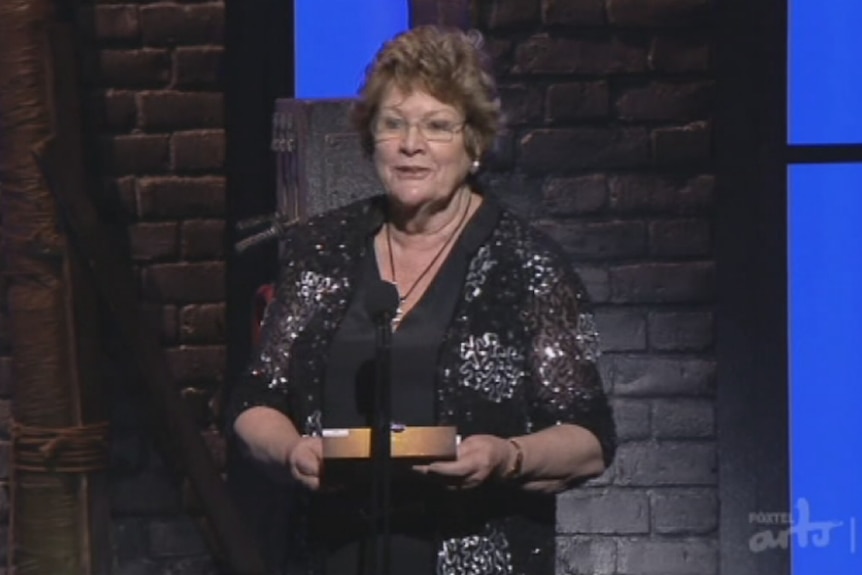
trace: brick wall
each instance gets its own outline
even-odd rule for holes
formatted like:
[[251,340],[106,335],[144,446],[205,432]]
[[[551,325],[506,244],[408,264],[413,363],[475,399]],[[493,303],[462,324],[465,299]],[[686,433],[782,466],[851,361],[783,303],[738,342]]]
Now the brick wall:
[[708,0],[490,0],[481,3],[480,24],[495,60],[509,131],[499,143],[489,180],[510,203],[563,244],[581,272],[595,303],[604,352],[600,366],[615,409],[621,443],[615,465],[605,476],[560,497],[558,512],[558,574],[717,574],[717,530],[718,520],[713,338],[714,274],[712,227],[714,178],[711,172],[710,127],[713,79],[710,67],[710,8]]
[[[86,109],[85,129],[91,144],[90,171],[103,186],[99,201],[126,240],[140,281],[140,294],[158,324],[172,373],[201,429],[212,428],[214,420],[209,401],[222,382],[225,364],[225,265],[224,261],[225,209],[223,78],[224,6],[222,1],[184,3],[85,1],[79,13]],[[134,384],[118,376],[111,378],[114,390],[111,490],[113,558],[117,574],[183,573],[189,575],[214,572],[213,563],[177,476],[164,462],[153,444],[143,397]]]

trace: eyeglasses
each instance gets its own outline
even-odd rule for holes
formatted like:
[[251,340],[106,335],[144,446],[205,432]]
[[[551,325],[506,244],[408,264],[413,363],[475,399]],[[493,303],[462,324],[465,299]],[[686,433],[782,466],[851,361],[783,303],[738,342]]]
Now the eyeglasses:
[[407,137],[412,126],[416,126],[419,132],[426,141],[433,142],[451,142],[456,134],[464,129],[465,121],[457,122],[438,118],[424,119],[417,122],[409,122],[403,117],[384,115],[377,118],[373,125],[373,134],[376,141],[382,141]]

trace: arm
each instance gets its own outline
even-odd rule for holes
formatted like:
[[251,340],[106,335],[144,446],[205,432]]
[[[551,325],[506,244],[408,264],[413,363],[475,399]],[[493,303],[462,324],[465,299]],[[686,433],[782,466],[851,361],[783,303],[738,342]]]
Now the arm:
[[534,289],[527,319],[532,333],[526,393],[531,428],[539,431],[513,438],[502,438],[489,435],[477,435],[466,438],[459,447],[457,461],[431,464],[426,470],[455,479],[461,487],[474,487],[489,479],[509,479],[528,491],[559,492],[573,485],[577,480],[601,474],[612,460],[615,447],[615,430],[610,410],[594,360],[597,353],[597,337],[587,308],[583,289],[576,275],[556,270],[551,278],[543,277]]
[[295,282],[290,279],[292,270],[288,265],[279,284],[275,300],[268,305],[262,325],[260,346],[253,360],[232,391],[227,414],[227,433],[236,435],[240,448],[276,478],[283,479],[291,476],[312,489],[318,489],[322,457],[322,444],[320,438],[302,437],[289,417],[292,388],[287,368],[295,336],[301,329],[308,316],[309,308],[300,298],[296,297]]

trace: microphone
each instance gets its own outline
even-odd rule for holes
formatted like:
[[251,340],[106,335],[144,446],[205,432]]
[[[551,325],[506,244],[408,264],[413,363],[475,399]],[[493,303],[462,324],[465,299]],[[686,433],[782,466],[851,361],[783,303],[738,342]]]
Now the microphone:
[[392,283],[381,280],[370,286],[366,296],[365,303],[365,308],[369,315],[375,323],[385,321],[390,322],[395,315],[399,302],[399,295],[396,286]]
[[391,542],[389,509],[391,504],[391,348],[392,331],[391,324],[399,303],[399,295],[395,285],[381,280],[371,285],[366,293],[365,306],[375,325],[376,363],[372,411],[371,444],[372,481],[371,490],[371,531],[370,535],[372,551],[366,555],[366,573],[385,575],[390,573]]
[[265,228],[241,240],[235,244],[235,249],[237,253],[241,253],[254,246],[285,235],[287,229],[300,222],[300,218],[281,212],[276,213],[252,217],[240,221],[235,225],[238,232],[249,234],[251,230],[263,227]]

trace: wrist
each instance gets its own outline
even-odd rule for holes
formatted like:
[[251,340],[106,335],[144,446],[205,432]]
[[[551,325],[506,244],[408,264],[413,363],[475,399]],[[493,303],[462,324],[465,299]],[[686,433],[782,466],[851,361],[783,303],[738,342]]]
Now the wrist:
[[502,475],[502,479],[507,480],[516,480],[520,478],[523,472],[524,452],[522,444],[517,439],[509,438],[507,441],[509,450],[509,454],[504,471]]

